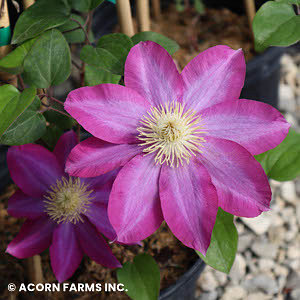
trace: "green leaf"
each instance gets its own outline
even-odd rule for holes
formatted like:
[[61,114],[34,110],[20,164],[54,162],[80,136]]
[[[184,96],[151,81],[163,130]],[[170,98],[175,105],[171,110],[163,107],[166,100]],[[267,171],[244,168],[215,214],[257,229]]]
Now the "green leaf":
[[280,2],[289,4],[293,5],[292,4],[296,5],[300,5],[300,0],[276,0],[276,2]]
[[130,38],[124,34],[118,33],[106,35],[99,39],[96,49],[90,45],[84,46],[80,54],[80,58],[86,63],[93,66],[100,68],[106,71],[114,74],[121,75],[124,73],[124,67],[126,58],[133,44]]
[[118,84],[121,78],[121,76],[120,75],[116,75],[98,68],[93,66],[87,65],[86,64],[85,71],[85,85],[90,86],[92,86],[104,83],[111,83]]
[[124,69],[124,65],[128,54],[130,50],[134,45],[132,41],[127,35],[120,33],[115,33],[111,34],[105,35],[104,36],[100,38],[97,44],[97,48],[101,48],[106,50],[110,52],[113,56],[115,56],[123,67]]
[[[69,32],[65,33],[64,34],[65,39],[70,43],[81,43],[85,41],[85,35],[82,29],[79,28],[79,29]],[[75,22],[71,20],[68,20],[67,22],[57,28],[57,29],[61,31],[61,32],[70,30],[74,29],[78,27],[78,24]],[[83,26],[85,22],[82,17],[76,14],[72,14],[71,17],[71,18],[75,19],[81,23]]]
[[[54,124],[58,127],[63,130],[66,130],[72,128],[76,123],[76,121],[74,119],[67,116],[61,114],[57,112],[52,110],[49,110],[44,113],[44,115],[45,117],[48,122]],[[66,112],[61,105],[55,102],[53,102],[51,103],[51,107],[52,107],[65,113],[67,113]]]
[[157,300],[159,295],[160,285],[160,271],[158,266],[155,261],[150,255],[146,254],[140,254],[134,258],[133,263],[129,262],[125,263],[122,268],[117,270],[118,281],[123,284],[128,291],[125,292],[134,300]]
[[204,6],[203,0],[195,0],[194,4],[195,8],[198,13],[198,14],[202,15],[205,14],[205,4]]
[[132,40],[134,44],[137,44],[142,41],[152,41],[157,43],[162,46],[165,50],[169,52],[170,55],[174,54],[179,48],[179,46],[175,41],[170,39],[163,35],[158,33],[149,31],[144,31],[146,32],[142,32],[138,33],[132,37]]
[[37,36],[49,29],[57,27],[68,21],[70,10],[65,4],[64,0],[39,0],[22,13],[17,22],[15,27],[14,32],[12,39],[12,44],[19,44],[29,39]]
[[32,103],[16,120],[9,128],[0,139],[0,144],[11,145],[21,145],[34,142],[44,135],[46,130],[46,121],[43,115],[38,111],[40,107],[40,101],[38,97],[35,97]]
[[233,215],[226,212],[219,208],[215,224],[213,229],[211,241],[210,245],[208,249],[205,258],[201,253],[196,251],[199,256],[203,259],[205,263],[209,265],[215,269],[228,274],[229,273],[235,259],[236,253],[237,252],[238,234],[236,228],[233,221]]
[[53,151],[55,146],[56,145],[58,140],[63,133],[63,130],[54,124],[51,124],[51,126],[47,126],[45,134],[42,137],[42,139],[46,144],[47,145],[49,150]]
[[288,134],[284,141],[275,148],[261,154],[254,156],[260,162],[266,173],[269,177],[275,180],[280,181],[287,181],[295,179],[296,177],[300,175],[300,134],[292,129],[290,129]]
[[0,87],[0,121],[1,119],[0,128],[0,136],[2,136],[8,129],[33,101],[37,91],[33,88],[27,88],[20,94],[18,90],[14,86],[10,85],[4,85]]
[[102,3],[105,1],[103,0],[69,0],[69,2],[72,8],[78,11],[83,12],[87,12],[94,9]]
[[272,46],[288,46],[299,41],[300,37],[300,16],[296,16],[296,15],[292,6],[286,3],[270,1],[267,1],[258,11],[253,21],[253,30],[255,38],[255,47],[256,51],[260,52],[264,51],[267,47]]
[[24,60],[24,79],[27,84],[40,88],[47,88],[50,86],[57,85],[65,81],[69,77],[71,70],[71,55],[69,46],[61,32],[56,29],[51,29],[40,36]]
[[13,74],[18,74],[22,72],[23,70],[23,63],[25,58],[36,40],[36,38],[29,40],[19,46],[0,60],[0,70],[6,72]]
[[111,54],[106,50],[101,48],[95,48],[91,45],[87,45],[82,48],[80,55],[81,60],[88,64],[102,69],[108,72],[110,72],[110,71],[115,74],[120,74],[121,70],[119,65],[119,61]]

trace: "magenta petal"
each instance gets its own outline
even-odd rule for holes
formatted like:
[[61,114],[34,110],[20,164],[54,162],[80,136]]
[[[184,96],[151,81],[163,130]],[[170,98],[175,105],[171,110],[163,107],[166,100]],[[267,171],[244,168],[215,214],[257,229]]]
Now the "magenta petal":
[[66,172],[73,176],[86,177],[92,177],[100,175],[119,167],[124,165],[127,162],[134,156],[142,152],[141,148],[136,144],[112,144],[92,137],[82,142],[73,149],[70,154],[66,164]]
[[158,180],[161,167],[155,164],[153,155],[145,156],[137,155],[121,169],[113,185],[109,201],[108,214],[110,221],[117,234],[117,240],[122,243],[131,244],[144,239],[158,229],[163,220],[158,193]]
[[[108,218],[107,207],[107,203],[102,203],[99,201],[95,201],[90,205],[88,213],[86,215],[92,224],[96,227],[98,231],[111,240],[115,240],[116,236],[116,234]],[[109,194],[108,192],[106,195],[107,200],[108,200]]]
[[177,168],[172,168],[164,164],[162,168],[159,185],[159,190],[164,218],[174,235],[185,245],[199,251],[205,255],[210,243],[211,237],[218,209],[218,199],[216,190],[207,171],[201,163],[193,159],[188,165],[186,164]]
[[202,118],[207,135],[234,141],[241,145],[254,155],[262,153],[275,147],[283,141],[287,134],[290,126],[278,110],[267,104],[261,102],[250,100],[240,99],[242,100],[224,102],[211,107],[201,112]]
[[236,51],[227,46],[220,45],[208,49],[201,53],[191,61],[189,63],[183,70],[181,74],[185,85],[185,91],[183,97],[184,102],[188,104],[188,108],[198,111],[205,108],[224,101],[238,99],[244,83],[246,68],[244,57],[242,50],[238,50]]
[[117,168],[102,175],[95,177],[86,178],[82,178],[86,184],[88,184],[90,189],[95,190],[93,191],[98,192],[102,193],[103,191],[108,192],[110,192],[112,185],[120,169],[121,168]]
[[72,130],[70,130],[62,135],[59,139],[57,143],[53,152],[56,155],[57,159],[62,166],[64,166],[68,156],[73,148],[78,144],[78,139],[75,132]]
[[55,183],[57,179],[62,177],[64,173],[62,166],[60,166],[54,154],[43,147],[35,144],[29,144],[21,146],[14,146],[8,149],[7,162],[11,177],[16,184],[28,195],[35,197],[41,197],[48,189],[51,185]]
[[32,219],[45,215],[43,199],[41,198],[34,198],[25,194],[20,190],[17,190],[10,198],[8,201],[8,208],[7,210],[9,214],[10,215],[16,218],[24,218],[24,217]]
[[271,198],[271,191],[266,174],[261,166],[247,150],[235,142],[210,137],[206,137],[206,141],[204,144],[203,152],[200,157],[201,161],[208,171],[216,188],[218,193],[219,205],[222,209],[237,216],[248,217],[255,217],[261,214],[261,212],[269,210]]
[[65,109],[88,131],[95,136],[106,141],[118,144],[127,143],[134,143],[138,142],[136,137],[138,134],[137,127],[139,127],[139,122],[142,117],[147,111],[149,107],[149,103],[135,91],[124,86],[113,84],[101,84],[96,86],[80,88],[70,92],[65,103]]
[[107,244],[105,240],[92,224],[84,217],[84,223],[78,222],[75,227],[78,239],[83,250],[89,257],[97,263],[109,268],[115,268],[122,266],[112,253],[110,248]]
[[148,41],[144,42],[141,42],[133,47],[128,54],[125,65],[125,71],[124,75],[125,85],[135,90],[146,99],[150,102],[152,106],[157,106],[164,103],[179,100],[182,94],[182,88],[183,84],[180,75],[172,58],[164,48],[153,42]]
[[116,234],[108,218],[107,208],[108,204],[109,197],[111,190],[113,182],[117,174],[116,170],[105,174],[94,178],[86,178],[85,180],[87,184],[89,184],[91,189],[93,189],[93,193],[89,196],[93,199],[86,214],[91,223],[94,224],[98,231],[104,235],[111,240],[113,240],[116,238]]
[[74,229],[74,225],[71,223],[59,224],[54,231],[53,236],[52,243],[50,247],[51,266],[56,278],[60,283],[70,278],[78,267],[81,261],[83,256],[83,252],[76,237],[76,233]]
[[43,217],[35,220],[26,220],[22,226],[20,231],[16,238],[13,239],[11,243],[7,246],[6,252],[20,259],[30,257],[40,253],[48,248],[51,242],[52,236],[53,231],[56,224],[50,221],[48,217]]

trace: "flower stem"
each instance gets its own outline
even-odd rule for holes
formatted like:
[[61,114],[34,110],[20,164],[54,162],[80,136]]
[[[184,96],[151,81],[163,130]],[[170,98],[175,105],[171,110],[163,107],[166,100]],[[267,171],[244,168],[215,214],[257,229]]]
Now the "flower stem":
[[80,70],[82,68],[73,60],[72,59],[72,64],[78,69]]
[[20,74],[17,75],[17,76],[21,89],[24,90],[25,89],[25,85],[23,80]]
[[70,118],[73,118],[68,114],[63,112],[50,106],[49,107],[48,105],[47,110],[51,110],[56,111],[56,112],[61,114]]
[[46,97],[51,100],[56,102],[63,106],[64,106],[64,102],[61,101],[53,97],[48,94],[39,94],[38,96],[41,98]]
[[[91,44],[91,43],[88,36],[88,32],[86,31],[84,26],[77,20],[73,18],[70,18],[71,21],[76,22],[83,31],[85,35],[86,39],[87,42],[88,40],[88,44],[92,45]],[[88,21],[89,23],[89,20]]]
[[63,34],[75,31],[79,29],[81,29],[81,27],[79,26],[77,27],[76,27],[72,29],[66,30],[62,32]]

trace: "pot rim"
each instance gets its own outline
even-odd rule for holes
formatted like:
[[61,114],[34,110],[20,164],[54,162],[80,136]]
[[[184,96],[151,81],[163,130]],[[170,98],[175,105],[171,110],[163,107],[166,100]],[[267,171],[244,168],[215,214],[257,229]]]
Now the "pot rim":
[[190,280],[197,274],[201,274],[204,269],[206,265],[204,261],[200,258],[199,258],[183,275],[179,277],[179,278],[175,283],[168,287],[160,291],[160,295],[158,299],[163,300],[175,293],[176,291]]

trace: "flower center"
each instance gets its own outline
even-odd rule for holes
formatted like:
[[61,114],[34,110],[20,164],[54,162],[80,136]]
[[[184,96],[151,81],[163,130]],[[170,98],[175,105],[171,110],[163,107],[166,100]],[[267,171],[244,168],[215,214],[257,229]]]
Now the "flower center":
[[189,164],[189,159],[197,154],[203,152],[198,148],[203,147],[202,143],[206,140],[199,135],[205,132],[201,123],[201,117],[191,110],[185,110],[184,105],[177,102],[172,102],[158,107],[152,107],[140,121],[142,126],[137,128],[139,133],[138,138],[143,142],[139,145],[144,147],[143,152],[148,154],[156,152],[155,162],[161,164],[165,163],[172,167],[182,165],[184,160]]
[[69,177],[69,179],[62,177],[61,179],[56,181],[56,184],[51,186],[46,195],[44,196],[46,200],[44,200],[45,206],[45,212],[55,221],[59,224],[69,222],[75,224],[80,221],[83,222],[82,216],[81,215],[87,212],[91,201],[93,198],[89,196],[94,190],[88,190],[88,185],[80,181],[80,178]]

